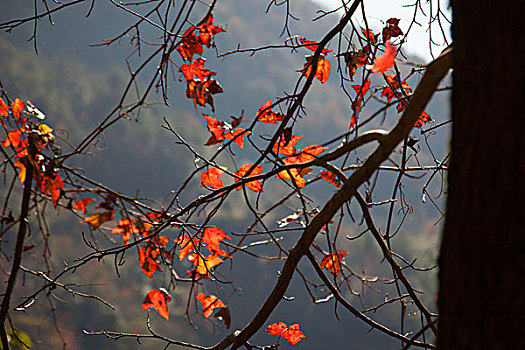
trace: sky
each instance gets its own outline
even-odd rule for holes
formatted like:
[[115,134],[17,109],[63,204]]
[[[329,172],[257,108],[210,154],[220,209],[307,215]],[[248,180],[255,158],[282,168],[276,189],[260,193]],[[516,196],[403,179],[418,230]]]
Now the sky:
[[[369,27],[376,33],[381,32],[385,21],[393,17],[401,19],[399,26],[405,34],[410,24],[411,19],[414,17],[414,6],[407,6],[415,3],[417,0],[366,0],[364,3]],[[430,3],[428,4],[423,0],[421,7],[425,13],[425,15],[418,9],[416,19],[422,26],[415,25],[411,28],[406,41],[403,45],[405,51],[409,54],[416,54],[427,62],[432,61],[432,56],[429,45],[428,16],[430,13]],[[431,26],[431,32],[433,41],[437,44],[432,46],[433,57],[437,57],[442,50],[448,45],[444,41],[442,32],[437,22]],[[441,10],[448,19],[451,20],[451,12],[448,6],[448,0],[433,0],[432,13],[434,16],[437,11],[437,4],[440,4]],[[311,0],[321,5],[326,9],[332,9],[341,6],[343,0]],[[449,43],[451,42],[450,29],[450,24],[442,17],[441,23],[444,32]],[[362,18],[360,8],[354,16],[355,20],[364,27],[363,21],[358,19]]]

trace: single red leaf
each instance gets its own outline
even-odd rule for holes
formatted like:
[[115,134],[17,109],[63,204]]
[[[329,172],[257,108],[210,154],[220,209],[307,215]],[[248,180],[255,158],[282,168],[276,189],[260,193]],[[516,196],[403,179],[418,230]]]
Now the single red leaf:
[[142,310],[144,310],[152,308],[156,310],[159,314],[167,320],[169,320],[169,314],[167,304],[167,302],[171,301],[171,298],[167,292],[162,288],[160,289],[154,289],[149,291],[147,295],[142,304]]
[[272,103],[272,99],[270,99],[262,105],[259,109],[256,114],[257,119],[261,122],[272,124],[277,124],[277,122],[281,121],[284,119],[284,115],[280,113],[276,113],[272,111],[271,110]]
[[[328,79],[330,75],[330,71],[331,67],[330,62],[325,58],[319,57],[317,64],[315,76],[317,78],[324,84]],[[308,78],[311,72],[313,56],[307,56],[307,60],[302,71],[301,72],[306,76],[304,77]]]
[[215,167],[211,167],[208,171],[204,171],[201,175],[201,187],[208,186],[217,189],[224,187],[224,183],[220,177],[222,175],[223,171],[222,169]]
[[371,72],[375,73],[379,72],[383,73],[387,70],[393,67],[395,62],[395,57],[397,53],[395,46],[391,45],[390,42],[386,42],[384,54],[375,58],[374,65],[370,69]]
[[130,239],[131,239],[133,234],[135,234],[139,233],[139,232],[138,228],[132,223],[135,221],[135,218],[131,216],[131,217],[119,220],[118,219],[118,224],[112,231],[112,233],[120,233],[122,236],[125,245],[129,244]]
[[337,250],[335,254],[329,254],[324,256],[321,262],[320,267],[324,269],[328,269],[330,271],[335,275],[339,274],[341,260],[348,254],[348,252],[344,250]]
[[[199,277],[208,276],[209,271],[214,267],[225,261],[216,255],[212,254],[206,257],[199,254],[193,253],[188,256],[188,260],[197,268],[194,271]],[[189,273],[193,273],[193,271],[188,271]]]
[[425,112],[424,111],[416,122],[414,126],[420,128],[422,127],[423,123],[432,123],[433,121],[429,114],[428,114]]
[[340,188],[342,185],[340,181],[333,172],[329,171],[322,171],[321,176],[323,179],[335,186]]
[[299,162],[302,163],[307,162],[312,160],[327,149],[329,148],[318,145],[309,145],[302,149],[300,154],[299,157]]
[[307,338],[303,333],[303,332],[299,330],[299,324],[293,324],[288,327],[281,335],[281,336],[287,340],[289,344],[294,345],[295,345],[301,341],[302,339]]
[[23,185],[24,183],[26,178],[26,174],[27,170],[25,165],[24,164],[24,163],[19,160],[17,160],[14,164],[14,166],[19,168],[19,173],[18,175],[20,180]]
[[201,302],[203,311],[205,318],[209,318],[213,313],[215,308],[221,308],[225,307],[225,305],[218,297],[214,295],[210,295],[206,296],[205,295],[204,293],[200,293],[195,297]]
[[201,241],[197,238],[192,238],[185,235],[183,235],[178,237],[175,241],[179,247],[179,260],[183,260],[192,250],[196,249],[197,244]]
[[199,25],[199,37],[201,41],[204,45],[209,48],[210,47],[211,37],[221,32],[225,32],[226,30],[217,26],[216,27],[213,23],[214,17],[210,14],[207,18],[204,24]]
[[220,248],[220,242],[226,239],[231,239],[223,230],[215,226],[205,227],[202,237],[202,242],[206,244],[206,248],[213,254],[224,256],[228,256],[224,250]]
[[269,325],[266,329],[266,332],[271,335],[281,335],[288,327],[285,323],[281,322],[277,322],[279,323],[274,323]]

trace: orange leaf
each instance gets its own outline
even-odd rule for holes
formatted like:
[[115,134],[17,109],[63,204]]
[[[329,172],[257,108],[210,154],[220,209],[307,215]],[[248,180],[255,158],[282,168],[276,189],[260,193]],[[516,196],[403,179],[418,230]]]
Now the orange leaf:
[[194,54],[202,55],[203,51],[202,43],[199,37],[194,32],[196,26],[191,26],[184,34],[181,43],[177,46],[177,50],[185,60],[190,60]]
[[[240,177],[255,176],[260,174],[264,168],[264,167],[260,166],[256,166],[247,176],[247,173],[249,170],[253,165],[254,164],[245,164],[240,167],[235,173],[236,175]],[[262,192],[262,185],[260,181],[256,180],[246,183],[247,187],[253,191],[258,192]],[[235,190],[239,190],[243,187],[239,186]],[[235,179],[235,182],[240,181],[237,179]]]
[[202,242],[206,244],[207,249],[213,254],[216,255],[218,254],[223,256],[227,256],[226,252],[220,248],[220,242],[226,239],[231,239],[223,230],[217,227],[214,226],[210,227],[206,227],[202,236]]
[[234,142],[241,148],[243,148],[244,144],[244,136],[252,134],[250,131],[246,131],[246,130],[242,128],[238,128],[232,131],[228,131],[224,134],[224,138],[225,140],[229,140],[234,139]]
[[210,70],[204,67],[206,60],[200,56],[198,59],[190,63],[184,63],[179,70],[182,72],[186,81],[194,80],[194,77],[197,77],[198,80],[203,81],[208,78],[217,74],[217,73]]
[[220,308],[225,307],[225,305],[218,297],[214,295],[210,295],[206,296],[205,295],[204,293],[200,293],[195,297],[201,302],[203,311],[205,318],[209,318],[213,313],[215,308]]
[[58,201],[62,195],[63,191],[63,183],[59,175],[60,174],[55,173],[54,177],[48,176],[44,176],[41,182],[40,191],[45,194],[50,194],[54,206],[56,207]]
[[371,45],[375,45],[377,42],[377,38],[379,35],[380,34],[374,35],[374,33],[370,30],[362,29],[362,32],[367,40],[368,40]]
[[282,322],[278,322],[278,323],[271,324],[266,328],[266,332],[271,335],[281,335],[288,327],[286,324]]
[[272,103],[272,99],[270,99],[262,105],[259,109],[256,114],[257,119],[261,122],[273,124],[277,124],[278,121],[282,121],[284,119],[284,115],[280,113],[276,113],[272,111],[271,110]]
[[73,208],[79,210],[81,210],[85,215],[86,211],[86,206],[90,203],[94,201],[94,199],[89,197],[87,197],[81,200],[78,200],[75,204]]
[[294,135],[289,138],[285,137],[281,136],[278,143],[276,142],[273,147],[273,151],[276,153],[280,153],[286,155],[292,155],[296,153],[295,144],[300,141],[303,137],[303,135]]
[[14,148],[18,148],[23,142],[24,141],[19,138],[22,134],[22,130],[21,129],[18,129],[11,131],[7,134],[6,138],[2,144],[3,147],[9,147],[11,144]]
[[0,97],[0,116],[6,117],[6,118],[8,117],[9,109],[10,108]]
[[269,325],[265,331],[271,335],[278,335],[282,337],[288,341],[291,345],[295,345],[299,342],[306,337],[299,329],[299,324],[293,324],[288,327],[284,322],[280,322]]
[[208,186],[217,189],[224,187],[224,183],[220,177],[222,175],[223,171],[222,169],[215,167],[211,167],[208,171],[204,171],[201,175],[201,187]]
[[160,290],[156,289],[150,290],[147,295],[142,304],[142,310],[154,308],[159,314],[167,320],[169,320],[169,314],[167,304],[171,299],[168,293],[162,288]]
[[340,188],[342,185],[340,181],[333,172],[329,171],[322,171],[321,176],[323,179],[335,186]]
[[[302,38],[298,40],[302,43],[300,44],[307,45],[304,47],[314,52],[316,51],[318,47],[318,43],[314,41],[303,39]],[[332,52],[333,51],[325,48],[323,48],[321,53],[324,55],[330,52]]]
[[303,148],[299,157],[299,161],[300,163],[307,162],[313,160],[317,156],[329,148],[318,145],[310,145],[304,148]]
[[17,98],[16,98],[14,102],[12,104],[12,109],[13,115],[17,116],[15,117],[20,117],[21,113],[25,108],[25,104],[24,103],[21,99]]
[[294,345],[295,345],[301,341],[301,339],[307,338],[303,333],[303,332],[299,330],[299,324],[294,324],[289,326],[287,330],[284,331],[284,332],[280,335],[287,340],[289,344]]
[[201,239],[195,238],[191,238],[185,235],[182,235],[182,237],[180,236],[176,239],[175,240],[179,247],[179,259],[180,261],[186,257],[189,253],[191,251],[197,248],[196,247],[196,246],[200,240]]
[[321,268],[330,270],[333,274],[337,275],[339,273],[341,260],[349,253],[344,250],[338,250],[337,249],[336,254],[331,254],[325,255],[321,262],[320,266]]
[[85,218],[83,222],[89,223],[91,226],[90,228],[93,230],[97,229],[102,223],[113,220],[114,219],[113,214],[114,210],[110,210],[102,213],[97,213]]
[[112,231],[112,233],[121,233],[125,245],[129,244],[129,242],[133,234],[139,233],[138,229],[133,223],[135,220],[134,216],[133,217],[127,218],[120,220],[118,220],[118,224]]
[[141,270],[148,278],[152,278],[156,270],[157,271],[163,271],[158,267],[159,263],[154,259],[158,256],[159,250],[154,246],[148,245],[149,246],[141,247],[139,251],[139,259]]
[[390,42],[386,42],[384,54],[379,56],[375,59],[374,64],[370,69],[371,72],[375,73],[379,72],[383,73],[387,70],[393,67],[395,62],[395,57],[397,53],[395,46],[391,45]]
[[301,176],[303,176],[309,173],[312,169],[307,167],[300,170],[296,168],[295,168],[284,170],[278,173],[277,176],[279,178],[290,180],[292,181],[292,177],[295,183],[299,188],[303,188],[305,186],[306,180]]
[[214,25],[213,24],[214,17],[210,14],[207,18],[206,22],[200,25],[199,26],[199,37],[202,43],[208,47],[209,48],[210,46],[211,36],[221,32],[225,32],[225,30],[224,29]]
[[[318,59],[317,66],[315,76],[317,78],[324,84],[328,79],[330,75],[330,70],[331,66],[329,61],[325,58],[321,57]],[[313,56],[308,56],[304,67],[301,71],[307,79],[309,76],[311,71],[312,65]]]
[[26,176],[26,168],[24,164],[19,160],[17,160],[14,164],[14,166],[20,168],[18,176],[22,184],[24,184]]
[[210,255],[207,257],[203,257],[200,255],[195,253],[188,256],[188,260],[193,263],[196,268],[196,273],[202,276],[207,276],[209,271],[214,267],[218,265],[224,261],[224,260],[220,258],[216,255]]

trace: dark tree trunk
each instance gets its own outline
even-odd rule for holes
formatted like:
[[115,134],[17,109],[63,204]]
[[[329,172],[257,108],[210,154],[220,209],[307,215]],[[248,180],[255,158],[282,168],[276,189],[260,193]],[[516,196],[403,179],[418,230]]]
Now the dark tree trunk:
[[457,0],[452,2],[453,9],[454,67],[453,75],[452,114],[453,121],[452,152],[449,175],[447,214],[440,256],[439,328],[438,345],[442,349],[525,349],[525,338],[523,328],[525,324],[523,283],[525,275],[524,239],[524,204],[523,183],[525,179],[524,128],[525,120],[524,65],[522,12],[518,1],[482,2]]

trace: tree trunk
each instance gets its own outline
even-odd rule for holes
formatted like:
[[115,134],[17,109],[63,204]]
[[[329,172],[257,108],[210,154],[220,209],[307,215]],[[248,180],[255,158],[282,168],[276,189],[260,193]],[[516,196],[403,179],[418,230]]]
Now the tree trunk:
[[440,255],[439,328],[438,342],[440,349],[525,349],[525,340],[521,333],[525,318],[523,312],[524,300],[523,281],[525,274],[523,248],[524,199],[522,183],[525,179],[525,165],[523,125],[524,88],[522,22],[518,1],[506,1],[495,3],[453,0],[453,15],[454,61],[452,103],[453,132],[452,137],[452,155],[449,174],[447,213]]

